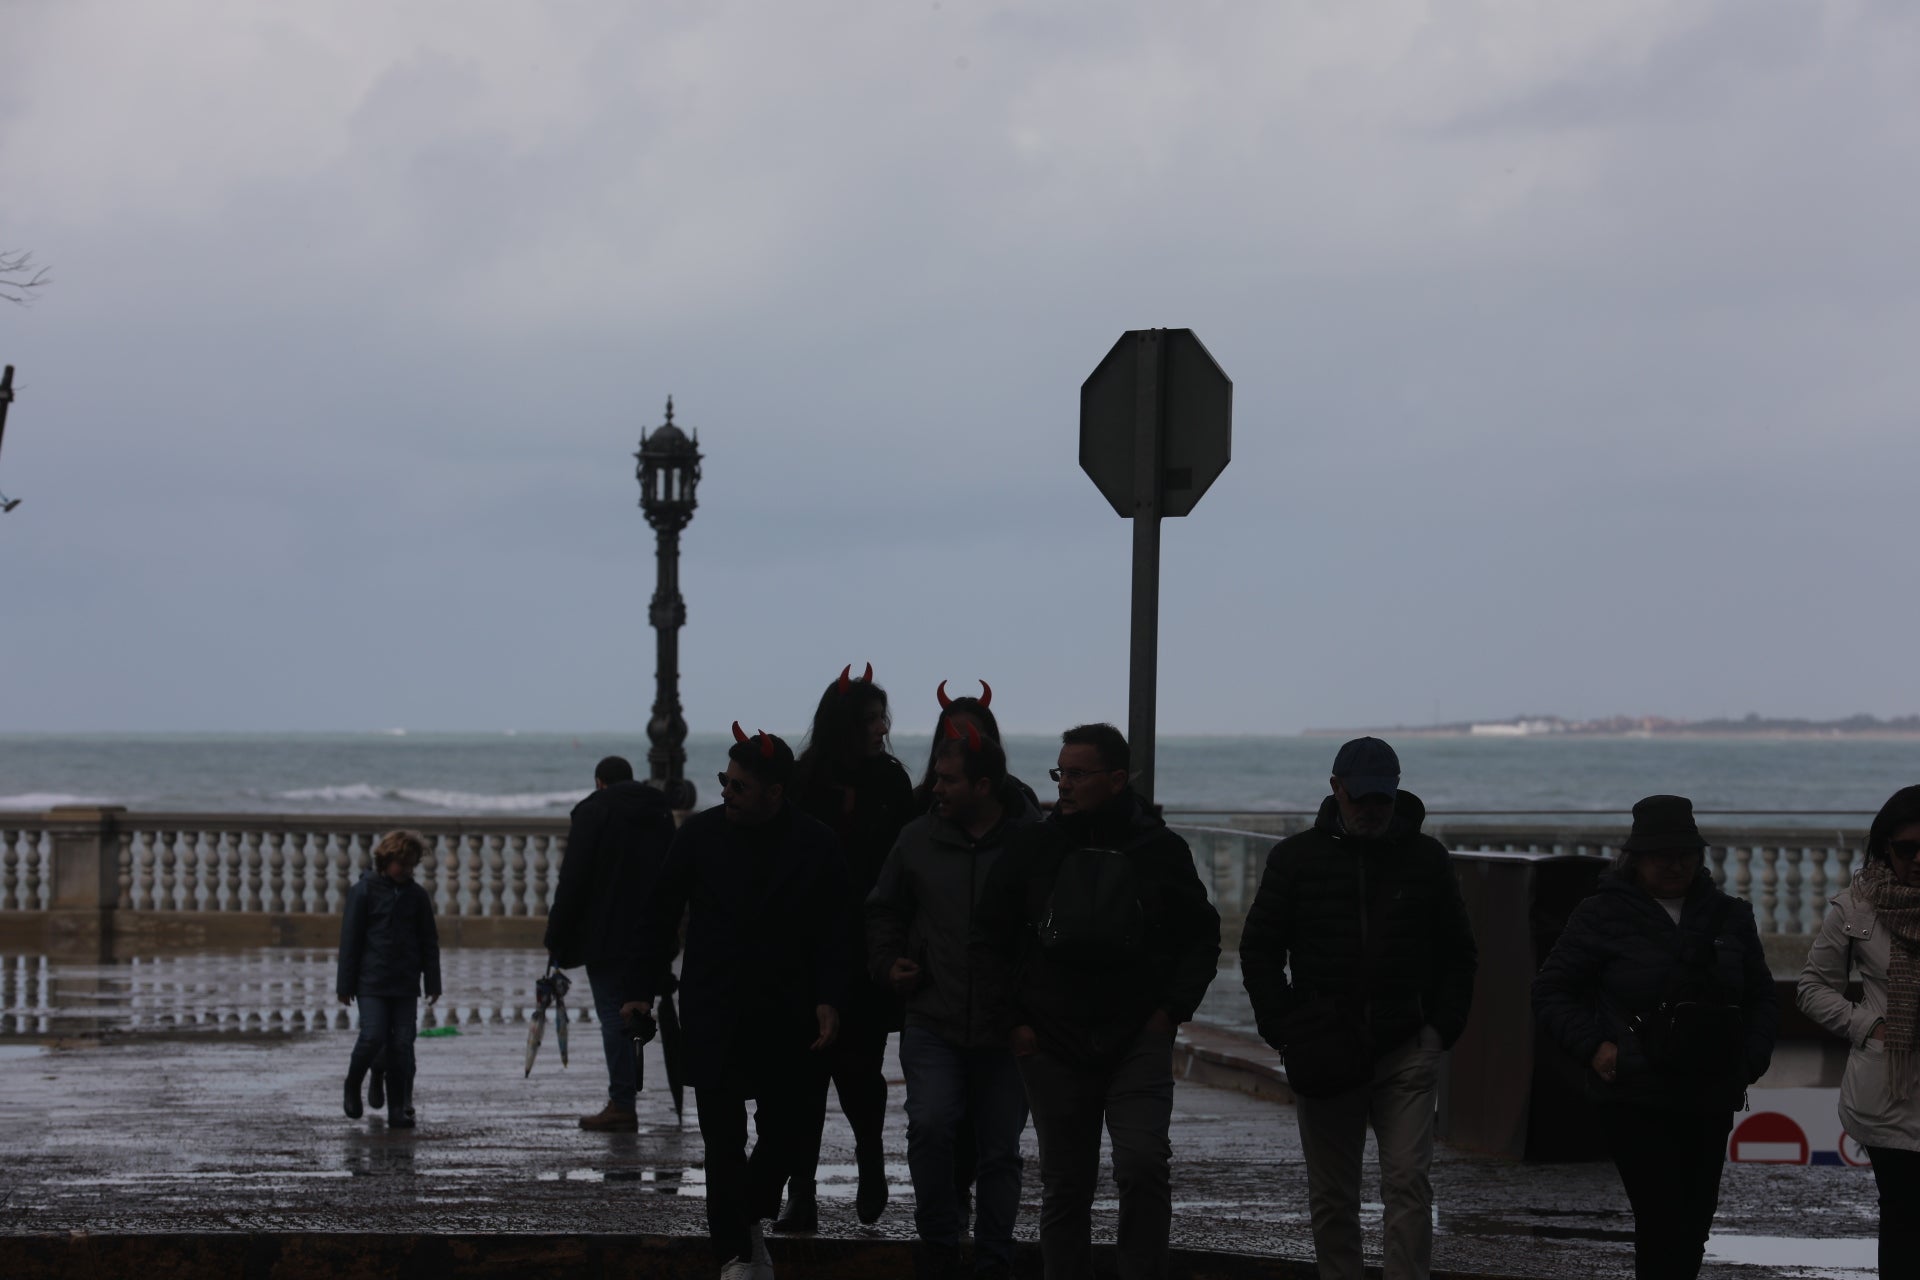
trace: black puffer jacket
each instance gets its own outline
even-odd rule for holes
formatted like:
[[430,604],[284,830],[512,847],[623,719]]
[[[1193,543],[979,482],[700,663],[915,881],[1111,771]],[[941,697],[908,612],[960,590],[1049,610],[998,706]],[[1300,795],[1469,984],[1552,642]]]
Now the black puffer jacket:
[[1445,847],[1420,831],[1426,812],[1418,797],[1402,789],[1387,836],[1364,841],[1344,834],[1335,797],[1327,797],[1312,828],[1280,842],[1271,852],[1241,938],[1242,975],[1263,1037],[1284,1050],[1287,1018],[1312,1000],[1331,1000],[1350,1010],[1357,1004],[1373,1054],[1390,1051],[1431,1024],[1449,1047],[1466,1027],[1478,956],[1456,875]]
[[397,881],[369,869],[348,893],[344,909],[336,979],[336,995],[340,998],[363,996],[394,998],[417,998],[424,984],[426,996],[437,997],[442,993],[439,945],[431,900],[424,889],[412,880]]
[[646,783],[631,780],[614,783],[589,795],[572,809],[568,838],[543,943],[558,967],[622,965],[638,956],[646,895],[676,833],[665,795]]
[[[1186,842],[1141,807],[1129,790],[1090,814],[1054,815],[1015,834],[993,868],[974,919],[970,955],[977,988],[1004,1037],[1017,1025],[1031,1026],[1047,1052],[1078,1063],[1104,1063],[1133,1043],[1153,1011],[1164,1008],[1176,1024],[1190,1019],[1216,973],[1220,938],[1219,915],[1207,898]],[[1069,954],[1042,947],[1037,931],[1068,853],[1088,848],[1119,850],[1129,859],[1143,917],[1143,945],[1133,953]]]
[[[1533,1016],[1546,1033],[1586,1067],[1589,1092],[1597,1099],[1674,1110],[1730,1111],[1739,1106],[1743,1090],[1768,1069],[1778,1025],[1777,993],[1761,947],[1751,904],[1735,898],[1714,940],[1712,977],[1728,1002],[1742,1004],[1747,1018],[1741,1078],[1701,1084],[1673,1080],[1653,1069],[1637,1036],[1625,1026],[1628,1015],[1653,1009],[1665,999],[1679,963],[1683,929],[1704,932],[1718,903],[1727,899],[1703,868],[1685,897],[1678,926],[1654,898],[1631,879],[1617,875],[1604,876],[1597,890],[1577,906],[1533,984]],[[1618,1045],[1616,1080],[1610,1084],[1591,1071],[1591,1060],[1602,1042]]]

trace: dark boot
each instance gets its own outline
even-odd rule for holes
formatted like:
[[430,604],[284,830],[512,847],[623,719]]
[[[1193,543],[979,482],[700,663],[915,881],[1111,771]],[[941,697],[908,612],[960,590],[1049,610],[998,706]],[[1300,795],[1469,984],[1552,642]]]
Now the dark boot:
[[816,1232],[818,1225],[818,1209],[815,1188],[811,1183],[803,1185],[796,1182],[790,1190],[785,1212],[773,1222],[772,1228],[775,1232],[791,1234]]
[[343,1111],[348,1118],[359,1119],[364,1113],[361,1094],[363,1072],[350,1068],[344,1084]]
[[395,1076],[390,1082],[387,1091],[387,1105],[388,1109],[387,1128],[392,1129],[411,1129],[415,1127],[414,1111],[412,1105],[412,1080]]
[[857,1148],[856,1155],[858,1178],[856,1197],[856,1212],[860,1222],[867,1225],[875,1223],[882,1214],[888,1202],[889,1194],[884,1165],[884,1155],[877,1143],[866,1147]]
[[371,1072],[367,1094],[367,1104],[375,1110],[386,1107],[385,1071],[375,1067]]
[[637,1132],[637,1113],[631,1109],[622,1110],[610,1101],[602,1111],[594,1115],[581,1117],[577,1123],[582,1130],[602,1132]]

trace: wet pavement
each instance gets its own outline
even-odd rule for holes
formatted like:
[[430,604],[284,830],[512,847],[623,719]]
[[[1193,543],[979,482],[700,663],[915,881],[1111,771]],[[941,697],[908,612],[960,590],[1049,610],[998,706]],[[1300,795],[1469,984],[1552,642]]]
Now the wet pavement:
[[[704,1183],[696,1125],[677,1122],[666,1097],[657,1045],[649,1047],[640,1133],[596,1136],[574,1126],[605,1097],[597,1026],[576,1024],[570,1068],[562,1070],[551,1032],[530,1080],[522,1077],[524,996],[541,960],[529,953],[448,953],[449,1034],[419,1040],[418,1130],[389,1132],[377,1116],[352,1122],[340,1115],[339,1084],[351,1039],[327,996],[331,957],[318,952],[185,957],[164,966],[50,967],[39,1001],[37,969],[2,993],[7,1042],[0,1043],[0,1233],[298,1233],[702,1235]],[[1630,1217],[1610,1165],[1525,1165],[1442,1149],[1436,1157],[1436,1268],[1471,1274],[1553,1277],[1631,1275]],[[1173,1124],[1176,1245],[1298,1262],[1311,1259],[1305,1180],[1291,1108],[1235,1092],[1181,1084]],[[1844,1168],[1729,1166],[1712,1259],[1703,1274],[1718,1280],[1872,1275],[1874,1204],[1871,1174]],[[890,1058],[889,1171],[895,1203],[873,1229],[854,1220],[851,1136],[835,1112],[822,1152],[823,1235],[853,1240],[912,1237],[898,1064]],[[1033,1239],[1039,1186],[1031,1130],[1020,1236]],[[1096,1238],[1113,1238],[1113,1188],[1105,1183],[1097,1207]],[[1376,1247],[1381,1207],[1368,1204],[1365,1224]]]

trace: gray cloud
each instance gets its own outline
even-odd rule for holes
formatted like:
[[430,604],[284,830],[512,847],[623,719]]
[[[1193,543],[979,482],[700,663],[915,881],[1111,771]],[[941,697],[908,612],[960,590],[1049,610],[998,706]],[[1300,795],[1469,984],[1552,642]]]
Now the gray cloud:
[[827,675],[871,658],[907,708],[941,678],[992,678],[1014,728],[1124,715],[1128,532],[1073,466],[1078,384],[1123,328],[1191,324],[1236,380],[1236,460],[1194,516],[1166,531],[1162,719],[1168,731],[1240,730],[1519,711],[1832,714],[1920,707],[1905,644],[1920,610],[1898,593],[1920,377],[1906,351],[1916,327],[1920,46],[1901,6],[1241,6],[374,6],[265,12],[75,4],[22,7],[0,65],[0,242],[34,247],[58,281],[40,306],[0,311],[0,353],[22,371],[0,482],[29,501],[1,525],[0,728],[637,727],[651,698],[650,549],[627,457],[669,391],[710,452],[700,513],[687,539],[686,701],[696,723],[796,727]]

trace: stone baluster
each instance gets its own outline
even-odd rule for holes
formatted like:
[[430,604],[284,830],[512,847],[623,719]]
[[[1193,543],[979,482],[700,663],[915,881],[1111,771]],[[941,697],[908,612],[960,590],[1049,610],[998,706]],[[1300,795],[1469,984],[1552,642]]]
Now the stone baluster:
[[1779,932],[1777,912],[1779,901],[1778,891],[1779,875],[1777,864],[1780,850],[1770,845],[1756,850],[1761,862],[1759,877],[1759,897],[1756,903],[1756,913],[1759,919],[1759,930],[1762,934]]
[[236,857],[243,867],[242,892],[242,909],[251,912],[273,910],[274,889],[264,855],[259,832],[248,831],[239,836]]
[[[1802,895],[1803,931],[1816,930],[1825,907],[1829,849],[1823,845],[1804,850]],[[1807,926],[1804,917],[1812,918],[1812,926]]]
[[292,868],[284,850],[285,838],[283,832],[267,831],[259,834],[268,889],[263,906],[268,912],[287,913],[297,910],[295,886],[297,882],[291,874]]
[[162,830],[154,832],[157,843],[157,880],[154,910],[170,911],[178,909],[175,897],[177,885],[176,872],[177,846],[181,835],[176,832]]
[[1729,847],[1728,851],[1731,864],[1732,883],[1729,891],[1733,896],[1752,902],[1752,869],[1753,850],[1748,847]]
[[22,910],[21,900],[17,892],[20,880],[19,872],[20,852],[25,833],[0,828],[0,911]]
[[152,901],[154,878],[152,832],[133,829],[127,832],[125,841],[131,881],[128,894],[130,907],[135,910],[148,910]]
[[566,838],[564,834],[554,834],[546,837],[546,879],[541,887],[542,915],[550,912],[552,903],[557,892],[561,864],[564,857]]
[[480,835],[470,834],[462,838],[460,908],[458,913],[464,916],[474,916],[482,914],[480,891],[480,863],[482,855],[482,841]]
[[446,857],[444,838],[428,835],[427,846],[416,874],[417,879],[432,904],[436,914],[445,914],[439,893],[443,867]]
[[1780,851],[1780,864],[1781,914],[1779,928],[1780,932],[1795,933],[1803,931],[1800,920],[1801,855],[1804,851],[1796,847],[1783,847]]
[[506,909],[504,839],[500,834],[493,834],[486,837],[485,874],[485,891],[482,912],[482,916],[504,916],[508,914]]
[[1724,889],[1727,883],[1727,871],[1728,849],[1722,845],[1711,845],[1706,852],[1707,864],[1714,883]]
[[545,835],[535,834],[526,838],[527,859],[526,914],[535,917],[544,917],[547,913],[547,852],[549,840]]
[[315,835],[316,853],[324,872],[324,900],[326,913],[340,914],[343,910],[346,893],[350,885],[348,878],[347,865],[349,855],[345,845],[350,838],[344,833],[322,833]]
[[506,836],[505,871],[506,899],[503,909],[503,915],[520,917],[529,915],[529,887],[527,847],[528,838],[520,833]]
[[208,831],[195,834],[188,854],[183,859],[184,908],[196,911],[214,910],[218,867],[224,853],[222,832]]
[[314,915],[327,912],[327,873],[324,835],[305,831],[295,836],[304,879],[303,910]]

